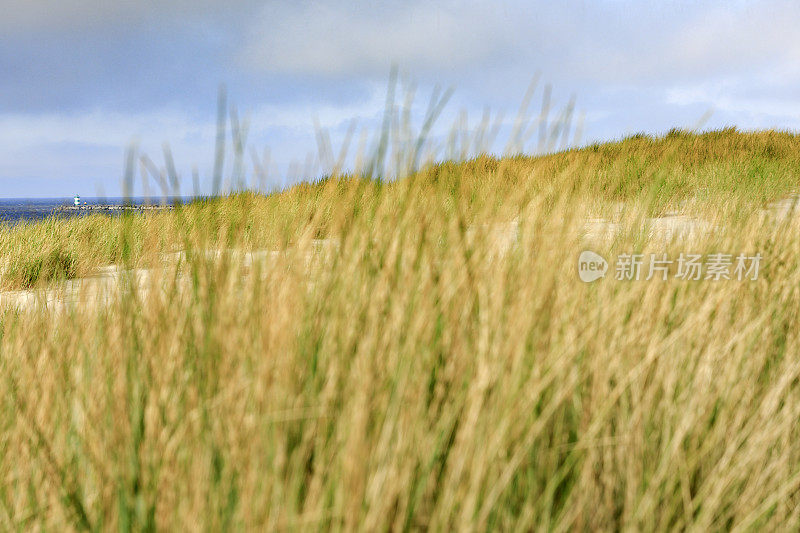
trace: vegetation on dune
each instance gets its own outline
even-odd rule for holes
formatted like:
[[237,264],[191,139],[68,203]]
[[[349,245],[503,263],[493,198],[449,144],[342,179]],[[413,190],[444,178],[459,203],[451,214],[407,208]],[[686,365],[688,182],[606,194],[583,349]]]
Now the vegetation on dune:
[[[86,530],[443,529],[796,529],[800,524],[800,318],[800,218],[771,220],[757,208],[796,189],[800,138],[789,133],[723,131],[697,135],[674,131],[659,139],[641,136],[540,157],[487,157],[432,165],[395,182],[337,176],[268,196],[246,193],[188,204],[167,213],[47,221],[0,229],[4,287],[18,288],[85,274],[100,264],[153,268],[167,252],[186,251],[181,260],[155,269],[142,287],[125,275],[109,305],[88,305],[61,312],[7,309],[0,316],[0,519],[2,529]],[[762,253],[764,267],[756,281],[579,281],[576,256],[589,245],[606,258],[625,252]],[[718,231],[664,243],[634,231],[642,217],[669,209],[684,209],[717,223]],[[621,232],[607,243],[587,243],[582,226],[588,216],[622,201]],[[234,251],[279,251],[248,262]]]
[[[507,197],[521,194],[536,195],[550,188],[595,202],[595,210],[601,214],[621,202],[642,207],[647,213],[657,215],[669,212],[699,213],[729,209],[758,209],[797,190],[800,185],[800,135],[777,131],[742,132],[732,128],[697,134],[674,130],[659,138],[638,134],[616,142],[592,145],[542,156],[518,156],[502,158],[484,155],[462,162],[448,161],[430,165],[406,178],[419,187],[419,194],[428,194],[428,188],[447,189],[447,204],[472,220],[484,216],[492,201],[504,214],[493,210],[490,217],[510,219],[516,214]],[[182,248],[186,230],[201,223],[208,234],[217,234],[227,226],[241,224],[244,229],[238,244],[252,248],[280,249],[299,238],[313,219],[317,225],[315,236],[328,237],[332,209],[345,207],[325,204],[331,181],[340,193],[347,189],[357,189],[361,195],[381,195],[392,201],[405,192],[403,187],[349,174],[299,184],[281,192],[268,195],[246,192],[222,198],[201,200],[182,206],[183,215],[177,218],[165,213],[134,214],[121,219],[96,215],[74,219],[50,219],[41,223],[0,226],[0,256],[6,261],[0,284],[5,289],[30,287],[56,279],[89,275],[95,267],[121,262],[121,240],[123,226],[134,258],[142,258],[145,235],[149,246],[158,252],[173,252]]]

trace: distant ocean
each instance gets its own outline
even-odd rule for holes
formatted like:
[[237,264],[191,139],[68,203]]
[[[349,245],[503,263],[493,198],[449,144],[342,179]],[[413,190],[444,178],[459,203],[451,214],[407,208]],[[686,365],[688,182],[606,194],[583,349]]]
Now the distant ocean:
[[[73,197],[67,198],[16,198],[0,199],[0,223],[9,224],[20,222],[30,222],[46,218],[52,214],[54,209],[60,206],[73,205]],[[123,198],[82,198],[80,199],[88,205],[121,205],[125,202]],[[62,211],[56,215],[61,218],[66,218],[91,214],[103,213],[112,216],[120,212],[100,211],[94,211]],[[129,200],[136,204],[145,204],[145,198],[134,197]],[[160,203],[158,199],[150,198],[150,202],[155,204]]]

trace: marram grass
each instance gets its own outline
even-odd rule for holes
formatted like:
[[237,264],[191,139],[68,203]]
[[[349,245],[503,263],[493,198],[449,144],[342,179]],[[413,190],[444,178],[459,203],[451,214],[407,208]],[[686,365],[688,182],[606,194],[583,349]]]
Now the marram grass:
[[[698,136],[676,133],[661,139],[637,138],[536,158],[489,159],[437,165],[392,183],[338,177],[268,196],[242,194],[147,216],[52,221],[3,229],[4,287],[16,288],[88,273],[107,262],[152,270],[143,286],[124,276],[110,302],[54,312],[46,308],[3,311],[0,327],[0,528],[11,530],[396,530],[797,529],[800,525],[800,218],[776,220],[760,208],[794,190],[800,144],[793,134],[723,132]],[[577,279],[576,258],[586,248],[608,257],[624,252],[762,253],[764,263],[756,281],[616,281],[612,275],[589,285]],[[677,209],[712,222],[715,229],[689,240],[659,241],[635,231],[644,218]],[[588,241],[583,226],[588,217],[617,213],[623,230],[609,241]],[[42,266],[36,279],[17,263],[54,254],[75,259],[70,268]],[[185,251],[178,262],[162,263],[162,255]]]

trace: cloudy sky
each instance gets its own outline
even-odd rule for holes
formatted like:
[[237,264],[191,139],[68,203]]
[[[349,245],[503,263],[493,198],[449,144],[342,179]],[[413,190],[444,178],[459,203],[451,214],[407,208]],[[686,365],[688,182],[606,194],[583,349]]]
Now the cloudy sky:
[[[0,197],[57,197],[119,194],[125,148],[132,142],[163,166],[162,143],[170,142],[185,193],[191,189],[193,164],[199,169],[201,192],[209,192],[213,163],[217,90],[224,83],[229,101],[249,123],[248,144],[260,154],[270,147],[269,182],[278,187],[316,170],[315,121],[329,132],[336,151],[354,118],[360,133],[380,124],[391,65],[398,65],[401,83],[416,83],[416,120],[435,85],[456,89],[440,121],[442,135],[464,109],[469,128],[477,125],[485,108],[513,118],[535,73],[551,85],[554,106],[564,106],[573,94],[584,120],[582,141],[612,139],[638,131],[662,133],[673,127],[692,127],[708,110],[713,112],[704,127],[800,129],[800,3],[788,1],[688,1],[570,0],[557,2],[524,0],[466,1],[438,0],[307,1],[233,0],[0,0]],[[539,109],[543,87],[540,83],[531,106]]]

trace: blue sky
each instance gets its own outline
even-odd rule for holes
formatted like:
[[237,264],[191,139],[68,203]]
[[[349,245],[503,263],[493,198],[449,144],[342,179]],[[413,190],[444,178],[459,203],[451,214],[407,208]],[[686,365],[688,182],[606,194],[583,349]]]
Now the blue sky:
[[[563,106],[573,94],[584,117],[583,142],[617,138],[636,131],[662,133],[673,127],[692,127],[707,110],[713,112],[705,127],[800,129],[800,3],[785,1],[654,2],[618,0],[578,1],[373,1],[369,2],[229,0],[225,2],[206,0],[3,0],[0,38],[0,197],[41,197],[119,195],[125,148],[131,141],[162,166],[162,142],[170,142],[185,192],[191,190],[191,168],[198,166],[202,192],[208,192],[213,164],[217,89],[225,83],[230,101],[250,123],[248,144],[260,154],[270,147],[270,184],[279,187],[317,171],[314,120],[329,131],[336,151],[353,118],[359,129],[374,130],[380,122],[391,64],[398,65],[401,80],[417,84],[415,118],[435,84],[456,89],[435,133],[443,135],[463,109],[472,128],[486,108],[513,118],[534,73],[551,83],[555,106]],[[538,108],[543,88],[539,85],[532,106]]]

